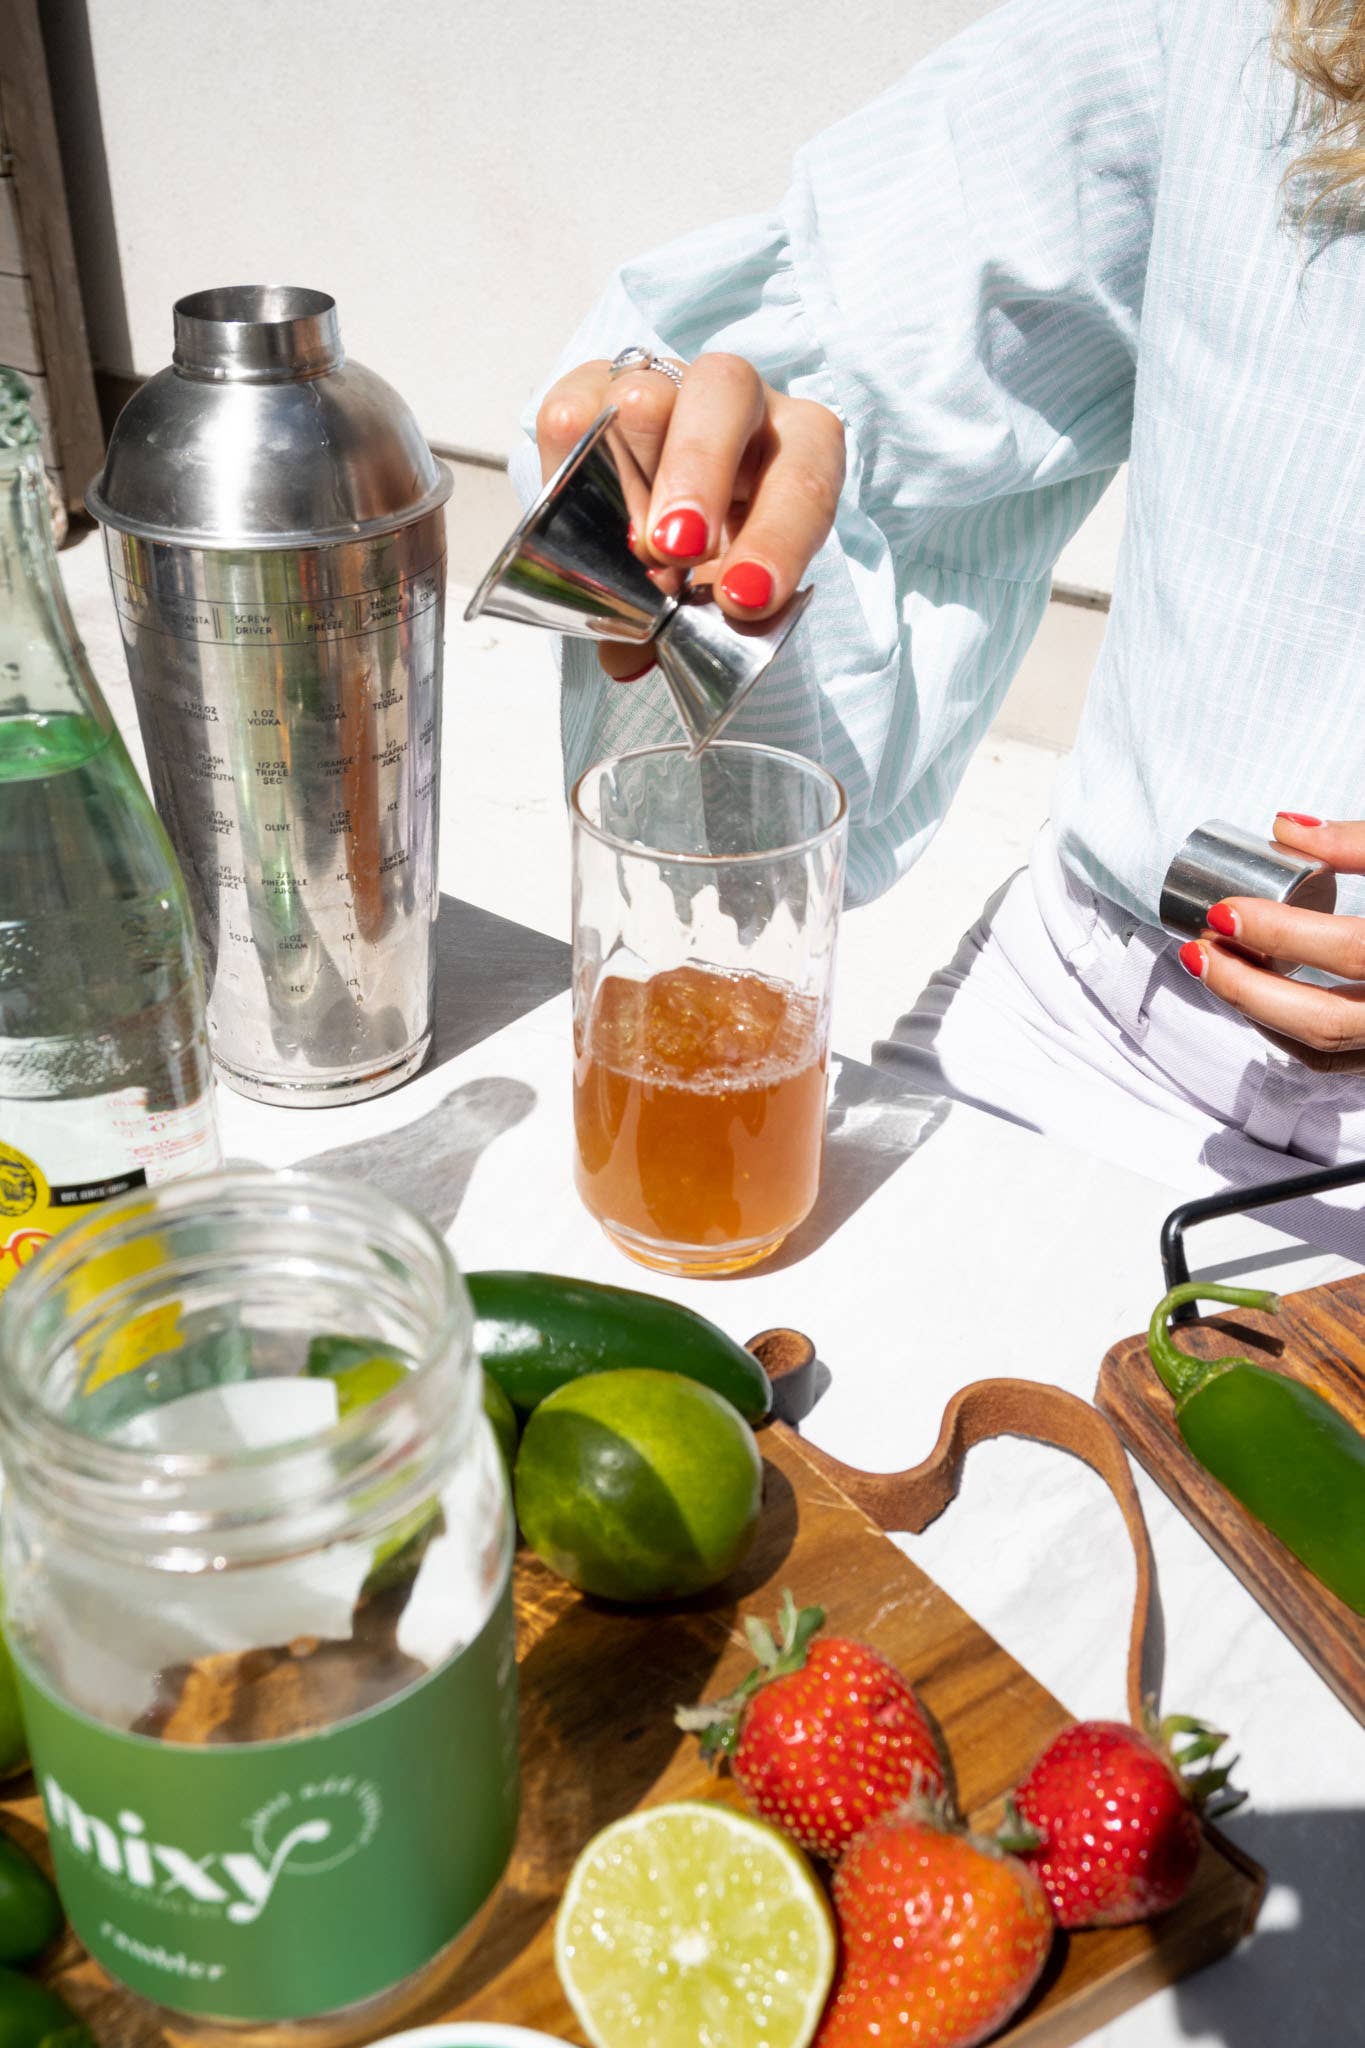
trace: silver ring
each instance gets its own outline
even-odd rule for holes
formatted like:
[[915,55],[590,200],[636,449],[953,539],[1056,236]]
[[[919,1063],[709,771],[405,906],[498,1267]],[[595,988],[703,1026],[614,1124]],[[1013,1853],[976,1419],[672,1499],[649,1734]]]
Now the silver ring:
[[641,345],[635,344],[622,349],[613,359],[609,367],[609,380],[635,370],[653,370],[665,375],[676,387],[680,387],[683,380],[683,371],[676,363],[652,353]]

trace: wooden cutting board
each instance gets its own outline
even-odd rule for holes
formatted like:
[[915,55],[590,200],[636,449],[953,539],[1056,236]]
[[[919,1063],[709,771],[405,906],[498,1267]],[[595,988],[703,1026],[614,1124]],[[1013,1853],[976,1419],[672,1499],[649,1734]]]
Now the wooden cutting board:
[[[754,1550],[739,1574],[706,1601],[655,1613],[617,1611],[581,1599],[523,1551],[517,1565],[524,1785],[523,1820],[508,1878],[477,1944],[436,1996],[403,2017],[404,2026],[443,2017],[518,2024],[583,2041],[557,1983],[552,1957],[553,1917],[572,1860],[596,1829],[633,1807],[686,1797],[736,1798],[730,1781],[711,1777],[671,1720],[672,1704],[729,1690],[751,1665],[740,1622],[744,1613],[773,1616],[780,1588],[825,1606],[840,1631],[868,1638],[912,1678],[946,1738],[963,1810],[986,1821],[1047,1740],[1070,1718],[1062,1707],[908,1559],[841,1490],[791,1431],[779,1423],[764,1431],[765,1515]],[[1149,1925],[1061,1938],[1040,1993],[1001,2040],[1016,2048],[1064,2048],[1164,1986],[1230,1950],[1255,1922],[1264,1874],[1222,1838],[1210,1836],[1191,1892],[1175,1912]],[[90,2025],[101,2048],[149,2048],[168,2039],[150,2009],[117,1990],[70,1937],[48,1977]],[[3,1804],[5,1823],[26,1847],[43,1852],[41,1805],[30,1784]],[[1116,1610],[1113,1652],[1117,1669],[1127,1616]]]
[[[1095,1400],[1114,1423],[1130,1451],[1190,1519],[1359,1720],[1365,1721],[1365,1621],[1321,1585],[1277,1539],[1240,1507],[1187,1452],[1175,1423],[1174,1405],[1150,1363],[1145,1332],[1119,1342],[1103,1360]],[[1365,1278],[1354,1277],[1285,1296],[1282,1314],[1274,1317],[1236,1309],[1176,1331],[1177,1341],[1195,1357],[1212,1358],[1233,1353],[1275,1367],[1313,1386],[1365,1432]]]

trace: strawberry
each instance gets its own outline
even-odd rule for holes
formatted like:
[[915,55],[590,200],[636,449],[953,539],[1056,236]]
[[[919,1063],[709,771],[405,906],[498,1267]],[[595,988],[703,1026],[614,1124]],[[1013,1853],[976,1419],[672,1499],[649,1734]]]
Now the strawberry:
[[703,1754],[713,1762],[728,1756],[733,1773],[753,1810],[813,1854],[835,1861],[850,1841],[872,1821],[916,1796],[935,1801],[945,1794],[944,1772],[934,1733],[911,1686],[882,1656],[864,1644],[835,1636],[814,1640],[826,1617],[819,1607],[798,1611],[790,1593],[783,1594],[776,1640],[767,1626],[750,1619],[745,1628],[760,1666],[728,1699],[677,1710],[678,1724],[701,1735]]
[[1023,1863],[961,1833],[950,1832],[915,1810],[878,1820],[849,1848],[834,1875],[833,1889],[841,1937],[841,1966],[814,2048],[915,2048],[971,2048],[997,2032],[1024,2001],[1044,1968],[1053,1933],[1052,1917],[1041,1884]]
[[[1080,1722],[1064,1730],[1043,1752],[1016,1791],[997,1840],[1026,1859],[1043,1884],[1060,1927],[1117,1926],[1148,1918],[1175,1906],[1190,1884],[1201,1852],[1200,1810],[1226,1812],[1241,1799],[1225,1790],[1231,1767],[1205,1769],[1192,1779],[1183,1775],[1187,1765],[1211,1759],[1225,1738],[1187,1717],[1174,1716],[1146,1734],[1120,1722]],[[1177,1758],[1173,1746],[1176,1736],[1189,1737]]]

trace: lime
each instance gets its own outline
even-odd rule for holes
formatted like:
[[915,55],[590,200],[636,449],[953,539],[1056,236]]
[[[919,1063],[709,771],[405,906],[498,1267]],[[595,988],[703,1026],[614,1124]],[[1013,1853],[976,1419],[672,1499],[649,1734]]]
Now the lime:
[[16,1971],[0,1966],[0,2048],[95,2048],[90,2033],[53,1990]]
[[307,1377],[337,1377],[344,1369],[368,1362],[376,1357],[395,1359],[395,1354],[373,1338],[358,1338],[336,1334],[323,1334],[313,1338],[310,1343],[304,1370]]
[[0,1834],[0,1960],[5,1964],[22,1964],[32,1961],[51,1945],[64,1924],[65,1917],[52,1883],[10,1837]]
[[526,1425],[514,1474],[518,1520],[529,1545],[552,1569],[584,1591],[617,1601],[650,1602],[696,1593],[721,1581],[747,1552],[757,1524],[761,1498],[761,1462],[752,1432],[728,1399],[685,1377],[650,1369],[623,1369],[580,1377],[555,1390],[537,1405]]
[[607,1826],[586,1846],[570,1874],[556,1923],[556,1965],[567,1997],[593,2048],[742,2048],[806,2048],[816,2030],[835,1968],[835,1941],[829,1905],[802,1853],[768,1824],[707,1801],[650,1807]]
[[[377,1346],[374,1341],[334,1335],[325,1335],[312,1339],[305,1368],[307,1376],[332,1378],[337,1390],[339,1419],[383,1396],[405,1379],[408,1369],[396,1355]],[[482,1386],[483,1406],[510,1475],[516,1451],[518,1425],[515,1411],[498,1383],[485,1373]]]
[[337,1390],[339,1420],[382,1397],[407,1378],[409,1368],[400,1357],[375,1340],[324,1334],[311,1340],[304,1372],[310,1378],[331,1378]]
[[344,1367],[330,1374],[337,1391],[339,1420],[377,1400],[408,1378],[408,1370],[393,1358],[377,1355]]

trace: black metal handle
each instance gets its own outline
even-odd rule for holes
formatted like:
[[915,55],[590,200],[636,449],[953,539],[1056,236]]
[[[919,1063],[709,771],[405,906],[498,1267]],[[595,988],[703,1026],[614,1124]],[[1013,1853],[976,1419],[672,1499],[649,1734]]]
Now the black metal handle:
[[[1174,1209],[1163,1222],[1160,1240],[1162,1262],[1168,1290],[1191,1279],[1184,1243],[1184,1233],[1192,1224],[1262,1208],[1365,1182],[1365,1161],[1356,1161],[1326,1169],[1319,1169],[1273,1182],[1190,1200]],[[1177,1326],[1198,1320],[1197,1304],[1189,1303],[1176,1310],[1169,1320]]]

